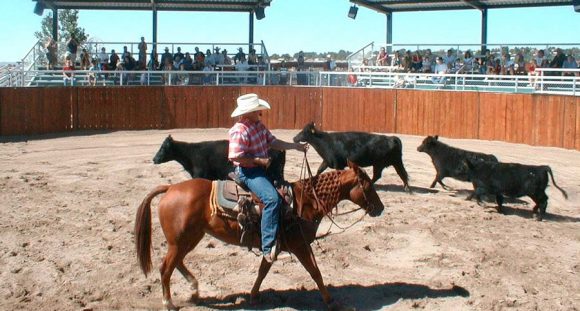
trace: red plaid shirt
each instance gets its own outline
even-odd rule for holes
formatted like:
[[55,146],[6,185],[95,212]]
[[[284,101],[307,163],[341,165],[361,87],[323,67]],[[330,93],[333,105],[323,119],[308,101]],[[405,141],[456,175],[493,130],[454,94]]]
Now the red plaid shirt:
[[[259,121],[255,123],[251,123],[247,120],[241,120],[234,125],[229,131],[228,133],[230,137],[229,142],[229,149],[228,158],[231,159],[244,156],[257,157],[267,157],[270,144],[277,138]],[[233,160],[234,165],[238,166],[241,164]]]

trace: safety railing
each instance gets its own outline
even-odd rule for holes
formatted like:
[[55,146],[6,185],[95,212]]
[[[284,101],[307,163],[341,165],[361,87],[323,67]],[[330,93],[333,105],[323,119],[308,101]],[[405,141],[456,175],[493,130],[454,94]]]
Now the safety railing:
[[[544,68],[527,75],[490,75],[457,73],[453,74],[405,73],[385,69],[380,71],[367,68],[357,71],[332,72],[326,71],[273,71],[259,70],[256,67],[241,71],[231,70],[207,71],[89,71],[85,70],[67,71],[73,78],[65,77],[61,70],[51,70],[31,71],[38,77],[29,84],[33,86],[58,86],[69,85],[78,86],[99,85],[116,86],[139,85],[271,85],[384,88],[467,91],[489,92],[562,94],[580,96],[580,69],[550,69]],[[17,70],[8,72],[12,80],[20,79]]]

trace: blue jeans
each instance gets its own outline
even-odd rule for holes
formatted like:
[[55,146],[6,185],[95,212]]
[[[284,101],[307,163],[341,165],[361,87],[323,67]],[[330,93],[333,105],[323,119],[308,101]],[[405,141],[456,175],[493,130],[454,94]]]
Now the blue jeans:
[[278,193],[270,181],[266,176],[265,169],[261,167],[246,168],[242,167],[236,167],[236,172],[241,182],[242,182],[263,202],[265,206],[262,212],[261,223],[261,237],[262,251],[264,255],[269,254],[276,240],[276,236],[279,226],[279,222],[280,208],[282,201]]

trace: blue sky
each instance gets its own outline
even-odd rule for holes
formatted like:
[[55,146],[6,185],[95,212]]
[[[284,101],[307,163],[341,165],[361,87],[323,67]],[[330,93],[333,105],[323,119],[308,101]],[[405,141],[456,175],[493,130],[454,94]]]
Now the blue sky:
[[[266,8],[266,18],[255,22],[254,42],[264,41],[270,54],[295,53],[301,50],[318,52],[337,51],[341,49],[353,51],[373,41],[380,44],[386,42],[386,19],[383,14],[361,7],[355,20],[348,18],[347,13],[351,3],[347,0],[273,0],[270,7]],[[575,13],[571,6],[538,8],[490,10],[488,14],[488,43],[580,43],[580,13]],[[475,44],[480,42],[480,12],[475,10],[398,13],[393,14],[393,43],[452,43]],[[158,41],[163,42],[234,42],[239,43],[248,41],[248,13],[239,13],[158,12]],[[36,41],[33,33],[40,29],[41,18],[33,13],[34,2],[30,0],[0,0],[3,8],[3,15],[0,21],[0,41],[2,45],[0,52],[0,62],[20,60]],[[89,35],[102,41],[135,42],[142,36],[151,41],[152,16],[150,12],[110,11],[95,10],[80,12],[79,24]]]

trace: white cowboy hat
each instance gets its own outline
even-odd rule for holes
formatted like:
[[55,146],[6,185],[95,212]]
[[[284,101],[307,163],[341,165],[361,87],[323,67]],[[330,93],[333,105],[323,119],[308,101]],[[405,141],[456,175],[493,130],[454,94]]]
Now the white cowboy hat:
[[259,99],[258,95],[252,93],[250,94],[243,95],[237,98],[237,105],[236,109],[232,112],[231,116],[232,118],[246,114],[250,112],[270,109],[270,105],[266,101]]

